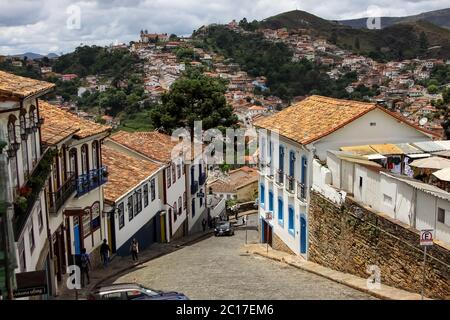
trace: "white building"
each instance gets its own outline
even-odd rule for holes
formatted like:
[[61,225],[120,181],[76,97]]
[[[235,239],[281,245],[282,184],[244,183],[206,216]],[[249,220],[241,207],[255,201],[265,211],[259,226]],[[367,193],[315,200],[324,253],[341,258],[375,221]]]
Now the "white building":
[[56,149],[56,155],[52,160],[50,177],[46,191],[47,197],[46,204],[49,215],[48,229],[52,240],[52,258],[55,269],[55,284],[54,288],[56,295],[58,285],[65,284],[66,266],[80,263],[79,257],[83,248],[91,255],[92,264],[95,265],[100,262],[98,250],[108,231],[106,221],[102,213],[104,209],[103,196],[103,185],[108,181],[108,170],[102,163],[101,157],[103,140],[110,134],[112,128],[80,118],[75,115],[43,101],[39,100],[39,112],[44,120],[41,139],[44,145]]
[[6,132],[3,136],[8,137],[7,148],[9,167],[9,183],[14,200],[15,211],[13,221],[18,261],[16,272],[18,287],[26,288],[27,283],[21,279],[23,273],[35,271],[43,272],[44,283],[40,284],[48,289],[46,294],[56,295],[58,283],[62,281],[68,265],[80,262],[76,259],[83,247],[89,253],[93,252],[100,244],[105,231],[102,218],[103,202],[102,184],[107,180],[107,169],[101,165],[101,140],[109,135],[110,128],[79,118],[37,98],[53,89],[53,84],[20,77],[0,72],[0,90],[2,98],[0,104],[0,129]]
[[[51,150],[40,145],[42,123],[38,109],[38,98],[54,89],[54,84],[16,76],[0,70],[0,128],[6,144],[3,153],[7,155],[8,168],[7,172],[8,184],[14,205],[9,212],[12,223],[15,244],[17,261],[15,273],[19,283],[22,272],[42,270],[46,276],[51,277],[49,248],[47,237],[48,216],[45,203],[45,182],[48,177],[48,168],[47,161],[51,160]],[[39,178],[39,183],[31,183],[31,178]]]
[[138,132],[132,133],[121,131],[112,136],[106,143],[109,147],[123,151],[127,151],[132,155],[155,163],[164,166],[162,182],[162,210],[161,215],[164,216],[166,227],[166,240],[169,241],[187,235],[188,231],[187,212],[188,202],[186,186],[186,168],[183,154],[180,154],[172,156],[172,151],[179,142],[173,141],[170,136],[157,132]]
[[165,220],[161,217],[162,205],[161,201],[162,187],[162,181],[164,166],[153,162],[130,155],[123,151],[104,146],[102,154],[103,161],[110,171],[109,180],[104,186],[105,200],[105,212],[109,212],[108,227],[109,232],[108,238],[112,253],[122,256],[129,256],[131,242],[134,238],[138,240],[140,251],[156,242],[165,242]]
[[[317,163],[317,167],[322,171],[322,176],[316,173],[313,179],[314,188],[330,199],[337,198],[332,191],[327,193],[327,189],[340,190],[342,195],[351,194],[356,201],[396,220],[400,223],[411,227],[417,230],[428,229],[433,230],[434,239],[450,244],[450,193],[436,187],[405,176],[388,172],[372,161],[362,160],[357,157],[353,158],[346,157],[344,153],[328,152],[327,169]],[[329,179],[325,181],[323,172],[329,172]]]
[[307,257],[308,247],[308,224],[309,190],[312,184],[313,173],[310,166],[315,158],[325,162],[328,150],[338,150],[342,146],[347,146],[374,143],[397,143],[429,140],[432,135],[422,129],[411,124],[402,118],[374,104],[328,98],[319,96],[312,96],[272,116],[257,121],[255,125],[259,128],[260,164],[260,205],[261,239],[272,244],[272,238],[276,236],[289,247],[292,252]]

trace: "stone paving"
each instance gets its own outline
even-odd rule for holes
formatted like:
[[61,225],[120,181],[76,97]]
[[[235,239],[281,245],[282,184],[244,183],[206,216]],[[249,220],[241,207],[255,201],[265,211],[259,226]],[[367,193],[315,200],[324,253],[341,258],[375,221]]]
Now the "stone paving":
[[[309,272],[304,271],[286,264],[243,252],[241,248],[245,245],[246,233],[245,228],[238,228],[232,237],[211,237],[195,243],[183,246],[181,249],[144,263],[134,270],[118,277],[114,277],[106,281],[115,283],[128,282],[136,282],[154,289],[183,292],[191,299],[229,299],[233,300],[244,299],[375,299],[367,294]],[[257,243],[259,239],[256,227],[257,215],[251,215],[249,219],[249,225],[247,229],[248,243]]]

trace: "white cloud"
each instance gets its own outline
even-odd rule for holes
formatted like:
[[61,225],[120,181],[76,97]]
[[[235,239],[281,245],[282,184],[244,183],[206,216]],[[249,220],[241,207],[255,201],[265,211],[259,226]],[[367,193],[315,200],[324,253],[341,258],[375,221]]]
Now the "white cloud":
[[[281,12],[298,9],[303,10],[327,19],[347,19],[367,16],[368,6],[378,6],[383,15],[401,16],[450,7],[450,0],[379,0],[375,1],[357,0],[276,0],[112,0],[87,0],[75,2],[68,0],[0,0],[0,54],[11,54],[29,51],[41,53],[71,51],[80,43],[105,45],[110,43],[136,40],[141,29],[147,29],[153,32],[163,32],[181,34],[188,34],[202,25],[212,23],[224,23],[235,19],[239,20],[245,17],[250,20],[256,19],[260,20]],[[67,29],[67,21],[69,15],[66,11],[69,6],[75,4],[81,8],[81,29]]]

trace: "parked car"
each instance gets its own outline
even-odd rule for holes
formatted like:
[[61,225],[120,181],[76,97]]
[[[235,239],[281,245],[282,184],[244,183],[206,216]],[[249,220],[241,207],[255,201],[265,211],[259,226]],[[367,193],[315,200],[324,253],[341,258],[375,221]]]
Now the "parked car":
[[215,236],[227,235],[231,236],[234,235],[234,228],[229,221],[220,221],[216,226],[214,232]]
[[89,296],[89,300],[190,300],[183,293],[173,292],[165,292],[157,290],[150,289],[135,283],[124,283],[122,284],[114,284],[106,286],[97,287],[97,288],[93,290]]

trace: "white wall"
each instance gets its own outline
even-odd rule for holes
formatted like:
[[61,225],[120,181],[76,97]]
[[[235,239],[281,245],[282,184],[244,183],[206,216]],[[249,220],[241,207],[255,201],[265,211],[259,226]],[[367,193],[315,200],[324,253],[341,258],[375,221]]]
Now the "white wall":
[[[199,163],[203,164],[202,165],[202,169],[205,174],[207,174],[206,166],[199,156],[192,162],[186,165],[186,176],[187,186],[186,190],[188,195],[187,204],[189,216],[188,221],[188,228],[190,232],[196,226],[198,229],[198,222],[204,218],[203,214],[206,210],[206,196],[208,192],[206,185],[206,179],[204,184],[199,186],[198,191],[192,196],[190,188],[192,184],[191,173],[191,168],[194,168],[194,181],[200,182],[199,181],[200,170]],[[192,215],[192,203],[193,199],[195,203],[195,216]],[[205,198],[201,199],[196,195],[201,191],[205,196]]]
[[[260,175],[260,181],[258,187],[259,191],[261,183],[265,185],[265,204],[259,207],[260,218],[265,219],[265,214],[269,209],[269,191],[273,191],[274,197],[273,220],[268,223],[273,227],[273,233],[277,235],[293,252],[300,254],[300,214],[305,215],[307,220],[307,204],[297,199],[296,186],[297,188],[297,181],[300,181],[301,173],[301,157],[306,156],[308,160],[307,175],[307,185],[310,177],[312,181],[312,167],[309,154],[298,145],[280,136],[278,141],[276,135],[274,139],[270,134],[266,135],[266,150],[260,150],[260,157],[265,157],[267,163],[269,158],[270,139],[273,139],[273,146],[272,161],[274,176],[273,180],[266,175]],[[280,187],[276,182],[276,171],[279,167],[279,144],[284,146],[285,155],[284,158],[284,174],[289,173],[289,152],[293,149],[296,158],[294,168],[294,175],[295,179],[294,188],[294,193],[287,192],[285,185]],[[288,229],[288,209],[290,205],[294,208],[294,234],[291,234]],[[278,199],[280,196],[283,200],[283,224],[278,219]]]
[[[116,203],[116,209],[122,202],[124,206],[124,226],[120,229],[119,216],[115,214],[115,222],[116,248],[118,249],[125,243],[148,222],[155,217],[155,216],[161,209],[161,202],[158,187],[158,175],[156,174],[149,177],[143,182],[136,186],[137,187],[119,199]],[[142,193],[142,211],[138,214],[134,213],[134,217],[131,221],[129,220],[128,203],[128,198],[134,194],[134,192],[140,189]],[[149,194],[148,195],[149,202],[147,207],[144,206],[144,196],[143,189],[144,185],[148,185]],[[152,179],[155,179],[155,198],[152,202],[150,183]]]
[[[178,200],[180,196],[183,201],[183,194],[186,190],[186,194],[191,191],[186,189],[186,175],[182,172],[180,180],[178,176],[174,184],[172,180],[169,188],[166,183],[166,204],[166,208],[167,212],[172,209],[172,235],[174,234],[187,218],[187,211],[182,207],[182,214],[177,216],[177,220],[175,222],[173,210],[170,206],[167,205],[173,206],[176,201],[177,205],[177,212],[178,210]],[[182,158],[180,157],[174,160],[175,163],[182,163]],[[167,167],[165,170],[166,178],[167,180]],[[166,216],[169,217],[169,215]]]
[[[313,143],[316,148],[316,153],[321,160],[325,160],[327,156],[327,150],[339,150],[340,147],[382,143],[401,143],[415,141],[423,141],[432,140],[424,134],[410,126],[400,122],[395,119],[381,110],[375,109],[333,133]],[[376,126],[371,126],[371,123],[376,123]]]
[[[373,171],[367,167],[355,164],[355,175],[354,190],[353,192],[355,200],[364,203],[375,210],[380,210],[380,201],[379,186],[380,182],[379,173],[378,171]],[[360,178],[362,178],[362,185],[360,188]]]
[[[23,229],[22,233],[19,237],[19,241],[16,243],[17,247],[17,257],[19,266],[16,270],[16,272],[20,272],[21,267],[20,252],[18,251],[20,242],[23,241],[25,252],[25,271],[33,271],[41,269],[37,268],[37,264],[42,251],[45,246],[45,243],[47,239],[47,228],[46,230],[47,223],[45,209],[45,201],[44,192],[41,192],[39,197]],[[35,248],[31,250],[30,236],[31,228],[33,229]],[[41,209],[42,213],[42,220],[43,222],[42,229],[39,228],[38,218],[38,214]]]

